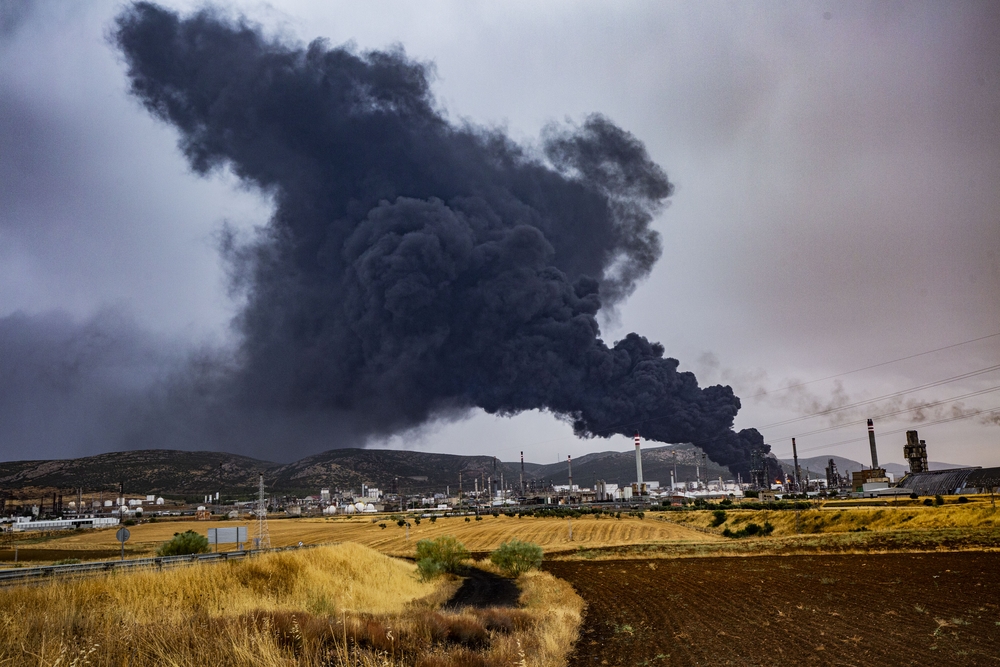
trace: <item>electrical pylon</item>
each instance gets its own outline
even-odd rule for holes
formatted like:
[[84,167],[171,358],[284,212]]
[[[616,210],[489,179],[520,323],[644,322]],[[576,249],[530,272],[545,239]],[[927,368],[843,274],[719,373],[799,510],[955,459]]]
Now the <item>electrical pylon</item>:
[[267,507],[265,495],[263,474],[261,473],[259,477],[259,493],[255,513],[257,518],[256,523],[256,531],[252,542],[255,549],[267,549],[271,548],[267,520]]

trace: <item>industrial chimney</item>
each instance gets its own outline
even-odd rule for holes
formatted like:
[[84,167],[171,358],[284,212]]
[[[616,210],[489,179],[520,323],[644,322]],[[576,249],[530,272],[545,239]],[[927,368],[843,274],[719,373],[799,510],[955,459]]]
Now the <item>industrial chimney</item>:
[[636,459],[637,481],[637,486],[640,493],[642,492],[643,482],[642,464],[640,447],[641,441],[640,435],[637,431],[634,437]]
[[869,442],[871,451],[872,465],[872,469],[879,469],[873,421],[872,419],[868,419],[867,422]]
[[571,494],[572,492],[573,483],[572,474],[571,457],[569,454],[567,458],[568,468],[568,472],[569,490]]
[[797,454],[796,440],[793,436],[792,441],[793,456],[794,476],[795,488],[798,493],[801,487],[800,471]]
[[520,494],[523,496],[525,492],[524,489],[524,461],[523,450],[520,453],[520,479],[519,477]]

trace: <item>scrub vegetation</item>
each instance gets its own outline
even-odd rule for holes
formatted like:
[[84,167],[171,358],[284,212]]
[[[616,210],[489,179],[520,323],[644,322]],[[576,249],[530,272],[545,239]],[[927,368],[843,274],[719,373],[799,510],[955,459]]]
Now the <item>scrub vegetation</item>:
[[453,575],[422,581],[413,562],[390,558],[358,544],[341,545],[266,554],[251,559],[217,564],[197,564],[161,571],[138,571],[0,589],[0,665],[150,665],[230,665],[372,667],[524,664],[546,667],[562,664],[575,638],[583,603],[568,584],[542,572],[530,572],[516,580],[521,592],[519,607],[444,611],[440,607],[460,585]]

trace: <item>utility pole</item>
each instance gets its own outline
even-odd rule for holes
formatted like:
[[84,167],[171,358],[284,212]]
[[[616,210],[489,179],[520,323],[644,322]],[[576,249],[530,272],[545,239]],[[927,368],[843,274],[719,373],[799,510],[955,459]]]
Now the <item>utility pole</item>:
[[267,508],[265,495],[263,474],[259,474],[259,489],[256,512],[256,534],[253,541],[256,549],[267,549],[271,548],[267,520]]

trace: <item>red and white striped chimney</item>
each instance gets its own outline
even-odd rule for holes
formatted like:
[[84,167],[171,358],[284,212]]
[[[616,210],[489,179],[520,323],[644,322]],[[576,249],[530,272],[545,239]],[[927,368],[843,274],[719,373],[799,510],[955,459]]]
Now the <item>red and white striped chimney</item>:
[[643,483],[643,479],[641,455],[640,449],[641,439],[639,434],[637,431],[634,437],[636,457],[637,483],[641,493]]

